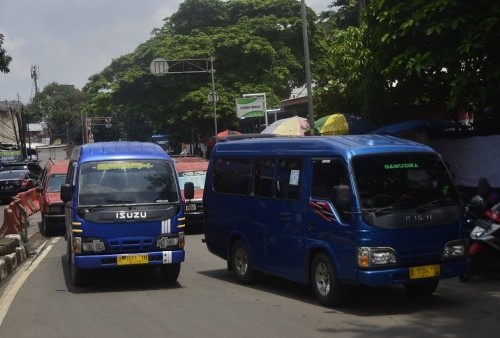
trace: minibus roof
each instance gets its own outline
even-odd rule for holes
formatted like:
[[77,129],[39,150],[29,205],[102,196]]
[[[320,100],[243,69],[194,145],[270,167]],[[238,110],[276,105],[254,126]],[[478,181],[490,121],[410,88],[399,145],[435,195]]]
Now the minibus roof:
[[87,162],[103,160],[134,160],[159,159],[172,160],[168,155],[159,145],[148,142],[115,141],[117,142],[101,142],[85,144],[75,148],[70,159],[82,162]]
[[221,141],[216,143],[212,153],[228,155],[241,155],[245,154],[252,155],[302,155],[306,154],[315,156],[330,155],[333,153],[342,154],[347,157],[356,155],[380,153],[395,152],[435,152],[433,149],[425,145],[412,141],[391,136],[370,134],[362,135],[322,136],[286,137],[257,137],[251,136],[245,139],[244,134],[234,138],[230,136]]

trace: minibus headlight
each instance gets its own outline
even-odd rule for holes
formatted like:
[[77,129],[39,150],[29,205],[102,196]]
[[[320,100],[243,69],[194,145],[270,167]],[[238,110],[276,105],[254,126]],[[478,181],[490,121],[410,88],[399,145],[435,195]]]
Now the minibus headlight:
[[386,247],[359,247],[357,256],[358,260],[358,266],[363,268],[370,267],[385,265],[391,265],[397,263],[395,252],[392,248]]
[[83,252],[100,252],[105,251],[105,245],[103,241],[98,239],[87,238],[82,241],[82,246]]
[[177,237],[169,236],[163,236],[158,239],[156,243],[157,247],[161,249],[165,249],[173,247],[184,247],[184,234],[183,232],[179,232]]
[[466,254],[466,244],[465,240],[456,240],[447,243],[443,251],[443,258],[451,258],[464,257]]

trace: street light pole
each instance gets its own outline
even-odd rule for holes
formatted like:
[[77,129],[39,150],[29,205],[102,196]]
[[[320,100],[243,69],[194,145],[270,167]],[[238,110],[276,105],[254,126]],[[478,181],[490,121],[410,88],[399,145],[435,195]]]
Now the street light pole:
[[314,118],[313,107],[312,84],[310,66],[309,46],[308,39],[307,27],[306,12],[305,0],[301,0],[301,9],[302,23],[303,39],[304,49],[305,65],[306,77],[308,96],[308,118],[310,127],[315,135],[314,128]]
[[210,68],[212,87],[212,99],[214,115],[214,122],[215,138],[217,138],[218,131],[217,128],[217,114],[216,103],[217,99],[216,98],[215,87],[214,70],[213,66],[213,62],[215,58],[212,55],[210,58]]

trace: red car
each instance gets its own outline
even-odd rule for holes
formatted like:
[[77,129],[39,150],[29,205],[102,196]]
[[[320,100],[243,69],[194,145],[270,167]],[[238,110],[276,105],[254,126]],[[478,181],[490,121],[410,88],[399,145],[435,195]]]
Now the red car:
[[39,188],[39,197],[41,216],[42,222],[41,220],[40,230],[41,234],[47,236],[55,231],[63,232],[65,228],[65,224],[64,220],[65,216],[65,211],[64,204],[60,198],[60,191],[61,185],[65,183],[69,160],[61,160],[54,162],[50,161],[46,164],[43,172]]
[[186,224],[188,227],[192,227],[196,225],[201,225],[203,220],[203,192],[207,169],[208,167],[208,161],[204,158],[196,156],[172,156],[175,162],[175,166],[178,174],[180,188],[183,192],[185,182],[192,182],[194,185],[194,198],[190,200],[185,200],[185,210]]

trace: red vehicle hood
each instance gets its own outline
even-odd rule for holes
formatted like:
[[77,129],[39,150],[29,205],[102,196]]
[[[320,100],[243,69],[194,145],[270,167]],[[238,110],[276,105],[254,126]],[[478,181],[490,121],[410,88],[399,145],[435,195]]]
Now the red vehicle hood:
[[60,192],[46,192],[44,196],[45,200],[49,203],[48,204],[58,203],[62,203],[62,201],[60,197]]

